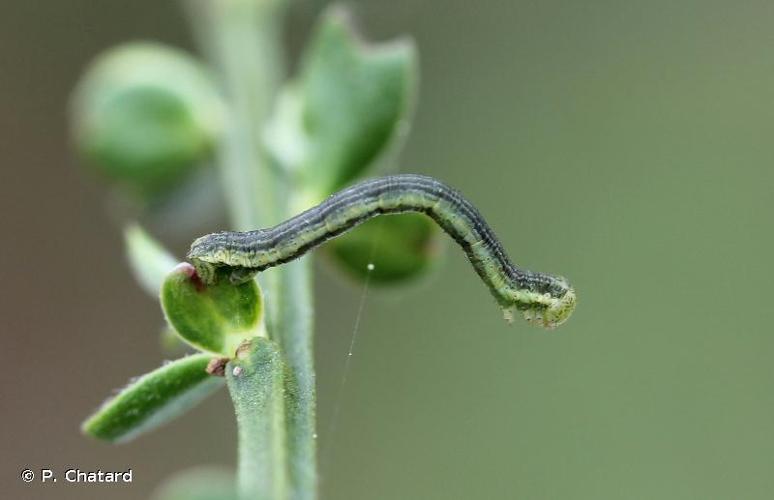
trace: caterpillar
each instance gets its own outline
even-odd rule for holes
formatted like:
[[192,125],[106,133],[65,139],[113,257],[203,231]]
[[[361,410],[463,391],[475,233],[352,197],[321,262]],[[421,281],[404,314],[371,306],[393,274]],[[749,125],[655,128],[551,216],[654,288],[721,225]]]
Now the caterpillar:
[[334,194],[318,205],[274,227],[244,232],[219,232],[200,237],[192,243],[188,256],[203,282],[212,283],[225,271],[231,281],[237,283],[250,279],[258,272],[294,260],[326,241],[337,236],[378,215],[411,212],[423,213],[430,217],[462,248],[473,267],[503,310],[504,317],[511,322],[517,309],[529,323],[551,329],[565,322],[574,310],[576,299],[575,291],[564,278],[522,269],[512,264],[502,246],[477,209],[456,190],[431,177],[412,174],[401,174],[366,180]]

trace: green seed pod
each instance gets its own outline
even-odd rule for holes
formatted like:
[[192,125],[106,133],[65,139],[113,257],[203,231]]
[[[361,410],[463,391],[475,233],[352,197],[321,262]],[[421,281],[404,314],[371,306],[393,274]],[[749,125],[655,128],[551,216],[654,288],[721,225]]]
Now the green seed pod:
[[96,58],[82,77],[74,92],[71,109],[72,128],[77,148],[86,161],[104,176],[122,183],[142,193],[154,193],[165,190],[181,180],[192,168],[209,157],[222,127],[222,103],[213,83],[199,62],[183,51],[155,43],[133,42],[109,50]]
[[371,283],[388,285],[402,283],[419,277],[432,268],[442,244],[440,232],[435,224],[426,216],[419,214],[402,214],[383,218],[373,219],[332,241],[328,245],[328,254],[338,267],[342,268],[348,274],[358,279],[364,279],[370,275]]
[[216,283],[208,285],[204,284],[190,264],[181,263],[168,275],[161,288],[161,302],[164,313],[169,323],[184,341],[197,349],[228,357],[232,357],[240,343],[246,339],[263,334],[262,316],[263,312],[261,292],[255,280],[248,280],[238,285],[233,285],[226,279],[221,279]]

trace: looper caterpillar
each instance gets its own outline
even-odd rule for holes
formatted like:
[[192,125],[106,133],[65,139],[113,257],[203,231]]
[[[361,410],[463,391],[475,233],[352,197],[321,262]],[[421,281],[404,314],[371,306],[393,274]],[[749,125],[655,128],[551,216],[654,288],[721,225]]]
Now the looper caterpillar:
[[519,310],[528,322],[547,328],[558,326],[568,319],[576,304],[576,294],[565,278],[522,269],[512,264],[497,238],[476,208],[457,191],[433,178],[414,174],[402,174],[367,180],[336,193],[318,205],[274,227],[245,232],[220,232],[207,235],[194,240],[188,255],[203,281],[212,283],[217,277],[216,271],[224,269],[235,283],[251,278],[257,272],[295,259],[326,241],[355,227],[366,220],[379,215],[407,212],[420,212],[429,216],[460,245],[474,268],[502,308],[507,320],[511,322],[514,310]]

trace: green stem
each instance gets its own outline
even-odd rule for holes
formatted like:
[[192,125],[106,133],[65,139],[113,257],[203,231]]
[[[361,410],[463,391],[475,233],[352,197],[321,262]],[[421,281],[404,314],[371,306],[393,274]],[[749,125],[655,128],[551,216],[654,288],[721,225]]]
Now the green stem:
[[277,91],[284,75],[280,37],[280,24],[284,10],[282,2],[273,0],[187,0],[192,22],[206,54],[222,83],[226,95],[227,109],[224,139],[219,149],[222,180],[233,225],[236,230],[251,230],[277,222],[282,206],[277,194],[280,180],[267,159],[260,140],[264,125],[272,110]]
[[313,313],[311,291],[311,262],[309,258],[303,258],[297,261],[284,265],[279,283],[278,301],[280,306],[279,321],[275,326],[274,337],[279,343],[284,354],[291,378],[286,399],[288,439],[288,455],[292,488],[291,497],[296,500],[312,500],[316,498],[317,484],[316,464],[315,399],[315,377],[313,361],[312,328]]
[[239,347],[239,355],[227,365],[226,374],[228,388],[233,401],[237,418],[239,443],[238,450],[238,488],[243,499],[263,499],[270,500],[287,498],[287,471],[285,467],[285,445],[283,396],[284,368],[280,353],[275,344],[267,339],[257,337]]
[[[268,159],[261,141],[261,135],[283,77],[280,27],[284,5],[282,0],[188,0],[192,21],[208,57],[221,78],[229,104],[225,137],[220,148],[220,170],[233,227],[238,230],[249,230],[272,225],[294,214],[297,208],[291,200],[298,196],[298,190]],[[254,392],[241,396],[239,387],[229,387],[237,410],[239,430],[239,484],[255,488],[248,493],[260,498],[272,493],[276,499],[312,500],[316,498],[315,379],[313,367],[311,273],[309,261],[306,259],[261,273],[259,280],[266,296],[268,336],[277,342],[287,365],[284,414],[251,415],[244,404]],[[250,480],[247,476],[259,478],[275,477],[270,472],[281,465],[285,468],[287,485],[283,488]],[[281,452],[273,448],[271,457],[259,448],[272,441],[265,433],[269,431],[287,434],[282,441],[288,447]],[[257,423],[264,418],[281,418],[283,427]],[[261,459],[251,459],[252,454],[260,455]],[[282,496],[275,496],[277,491],[284,492]]]

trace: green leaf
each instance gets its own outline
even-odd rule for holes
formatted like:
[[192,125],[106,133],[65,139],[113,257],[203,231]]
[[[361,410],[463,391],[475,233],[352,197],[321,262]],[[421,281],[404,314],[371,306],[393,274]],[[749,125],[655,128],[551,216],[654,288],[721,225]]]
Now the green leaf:
[[253,338],[240,346],[234,359],[227,364],[225,375],[236,413],[239,437],[238,464],[239,492],[243,498],[288,498],[288,473],[286,461],[285,392],[285,365],[277,345],[272,341],[265,338]]
[[261,321],[263,313],[261,292],[255,280],[250,280],[235,286],[227,279],[219,279],[213,285],[205,285],[199,278],[193,266],[182,262],[166,278],[161,291],[161,301],[165,316],[170,324],[183,340],[197,349],[228,357],[232,357],[236,349],[242,341],[264,333]]
[[106,402],[88,419],[82,425],[83,432],[97,438],[117,443],[126,442],[141,434],[168,422],[186,412],[223,384],[223,378],[211,376],[205,371],[212,356],[202,354],[198,354],[176,360],[134,380],[114,397]]
[[299,169],[308,182],[308,187],[321,195],[327,195],[361,175],[386,148],[399,131],[406,129],[405,125],[414,98],[417,75],[416,51],[411,39],[403,38],[384,43],[367,45],[357,37],[343,9],[335,7],[325,12],[303,58],[299,82],[301,104],[300,119],[305,139],[299,142],[304,143],[304,162]]
[[170,271],[180,262],[172,255],[157,241],[150,236],[143,228],[136,224],[125,227],[124,234],[126,251],[130,266],[137,281],[146,292],[154,297],[158,297],[163,282]]
[[199,466],[180,472],[165,481],[152,495],[152,500],[238,500],[238,495],[236,490],[234,473],[219,467],[205,466]]
[[173,186],[196,165],[209,158],[222,127],[222,103],[215,86],[201,64],[185,52],[162,44],[146,42],[132,42],[108,50],[92,63],[79,82],[72,99],[71,120],[77,148],[91,166],[105,176],[129,186],[142,193],[155,193]]
[[[353,277],[362,280],[369,276],[372,284],[392,285],[402,283],[419,277],[431,269],[442,245],[441,231],[426,215],[409,213],[375,218],[329,242],[326,249],[328,254],[335,263]],[[369,263],[374,266],[369,269]]]

